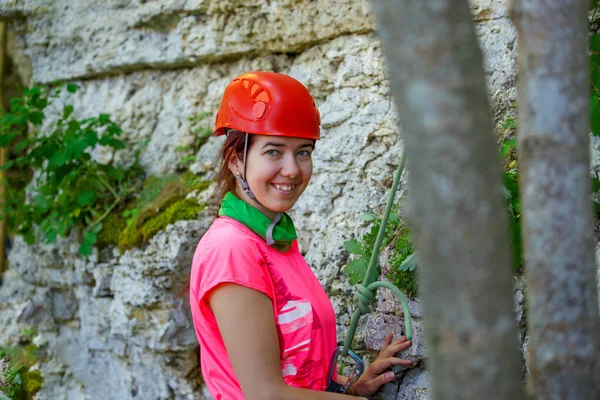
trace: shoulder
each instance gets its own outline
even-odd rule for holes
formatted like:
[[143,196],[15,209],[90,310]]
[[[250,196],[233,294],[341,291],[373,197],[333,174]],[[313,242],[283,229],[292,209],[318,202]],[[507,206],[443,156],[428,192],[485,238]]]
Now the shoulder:
[[228,217],[219,217],[213,223],[210,228],[201,239],[196,252],[200,259],[204,261],[221,262],[245,259],[246,260],[258,260],[259,256],[260,238],[244,225],[237,221]]
[[213,223],[201,240],[207,252],[208,251],[220,248],[225,249],[234,249],[239,250],[241,246],[243,248],[256,247],[259,238],[254,233],[241,223],[228,217],[218,217]]

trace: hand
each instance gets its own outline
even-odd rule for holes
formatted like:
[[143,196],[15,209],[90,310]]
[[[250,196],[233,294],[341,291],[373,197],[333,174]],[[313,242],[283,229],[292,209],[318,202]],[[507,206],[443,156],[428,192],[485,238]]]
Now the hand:
[[355,396],[360,396],[369,397],[374,395],[381,385],[390,382],[396,377],[393,371],[384,372],[389,368],[396,365],[412,365],[414,361],[394,357],[395,354],[410,347],[413,344],[403,336],[396,340],[392,343],[393,334],[389,332],[382,346],[378,357],[366,370],[356,382],[352,386],[352,391]]

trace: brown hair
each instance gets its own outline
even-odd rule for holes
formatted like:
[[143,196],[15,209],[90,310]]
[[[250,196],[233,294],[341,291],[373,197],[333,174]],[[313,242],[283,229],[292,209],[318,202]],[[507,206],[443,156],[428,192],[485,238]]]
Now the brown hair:
[[[231,155],[235,152],[241,160],[243,157],[244,147],[245,143],[246,133],[244,132],[233,130],[229,130],[226,139],[221,148],[220,153],[221,164],[217,178],[217,182],[213,197],[217,203],[220,203],[227,192],[230,191],[235,192],[236,184],[236,178],[230,170],[228,166]],[[253,135],[249,133],[248,138],[248,149],[252,141]]]

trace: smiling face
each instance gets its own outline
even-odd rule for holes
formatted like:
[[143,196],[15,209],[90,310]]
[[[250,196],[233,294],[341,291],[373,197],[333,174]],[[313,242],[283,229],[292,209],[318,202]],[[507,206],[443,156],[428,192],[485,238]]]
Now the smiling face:
[[[277,212],[285,212],[291,209],[306,188],[312,176],[312,161],[313,141],[309,139],[260,135],[254,135],[248,149],[246,161],[246,179],[259,204],[248,197],[243,191],[238,181],[236,195],[260,210],[266,215],[272,219]],[[242,174],[242,161],[234,154],[230,159],[229,168],[235,174]]]

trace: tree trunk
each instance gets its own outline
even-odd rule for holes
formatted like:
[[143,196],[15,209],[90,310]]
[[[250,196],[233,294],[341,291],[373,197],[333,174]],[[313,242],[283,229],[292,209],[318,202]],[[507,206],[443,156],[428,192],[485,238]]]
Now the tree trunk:
[[499,159],[492,128],[481,54],[477,42],[468,2],[464,0],[381,0],[372,2],[390,73],[392,94],[398,106],[410,174],[410,217],[419,255],[420,285],[424,319],[425,342],[427,347],[434,399],[518,400],[524,397],[520,374],[521,368],[513,303],[513,286],[506,206],[503,200]]
[[525,264],[528,292],[529,351],[531,378],[536,399],[600,399],[600,391],[598,386],[600,343],[594,249],[594,224],[589,167],[589,114],[588,27],[587,14],[590,4],[588,0],[526,0],[514,2],[513,13],[518,30],[519,50],[519,147]]

